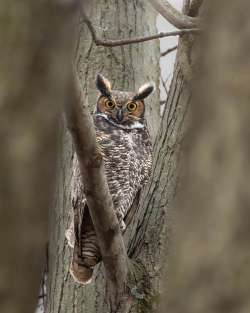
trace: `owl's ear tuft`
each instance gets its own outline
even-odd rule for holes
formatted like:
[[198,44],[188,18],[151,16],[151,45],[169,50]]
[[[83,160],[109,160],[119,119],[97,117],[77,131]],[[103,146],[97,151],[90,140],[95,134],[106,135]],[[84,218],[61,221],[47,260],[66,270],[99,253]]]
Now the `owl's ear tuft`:
[[141,86],[138,91],[134,98],[134,100],[142,100],[149,96],[150,94],[154,92],[155,88],[155,86],[154,82],[150,82],[148,83],[147,83]]
[[102,95],[109,96],[111,93],[111,85],[110,81],[103,76],[104,75],[98,74],[97,73],[96,80],[96,85],[97,89],[101,92]]

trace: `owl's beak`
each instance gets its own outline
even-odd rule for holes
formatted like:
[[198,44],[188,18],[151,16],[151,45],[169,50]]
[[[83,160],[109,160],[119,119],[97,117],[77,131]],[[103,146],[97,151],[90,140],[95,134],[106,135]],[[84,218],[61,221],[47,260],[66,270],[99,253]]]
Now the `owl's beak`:
[[116,117],[118,122],[121,122],[122,121],[124,116],[123,113],[122,109],[121,109],[117,111]]

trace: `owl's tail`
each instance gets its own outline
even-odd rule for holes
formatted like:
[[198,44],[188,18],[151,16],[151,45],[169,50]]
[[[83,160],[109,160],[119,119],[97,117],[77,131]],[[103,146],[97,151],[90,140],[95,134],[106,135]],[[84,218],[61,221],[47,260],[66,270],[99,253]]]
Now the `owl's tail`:
[[66,237],[68,241],[69,246],[73,247],[73,252],[72,261],[70,267],[70,272],[74,280],[81,284],[87,284],[91,282],[94,267],[97,263],[101,261],[101,256],[96,234],[94,228],[89,212],[87,205],[82,206],[76,205],[74,208],[74,217],[69,229],[66,232]]

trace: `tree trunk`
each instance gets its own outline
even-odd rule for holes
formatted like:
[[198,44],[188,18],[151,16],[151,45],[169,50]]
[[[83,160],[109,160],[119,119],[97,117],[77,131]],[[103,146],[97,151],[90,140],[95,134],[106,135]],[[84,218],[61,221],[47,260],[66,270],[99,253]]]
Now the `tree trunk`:
[[250,112],[249,101],[250,97],[249,80],[250,65],[249,60],[249,42],[250,28],[249,16],[250,2],[245,0],[238,1],[208,1],[207,22],[207,31],[200,44],[200,59],[199,66],[201,70],[194,89],[197,94],[192,109],[192,123],[185,165],[186,171],[186,178],[183,182],[184,193],[176,209],[176,230],[175,253],[171,260],[171,267],[167,289],[168,299],[167,311],[173,313],[237,312],[241,313],[250,311],[249,293],[250,285],[249,261],[250,261],[249,247],[250,229],[249,224],[250,214],[249,205],[250,201],[249,190],[249,128]]
[[186,118],[187,110],[190,99],[190,93],[184,77],[182,67],[179,61],[180,55],[179,53],[175,66],[174,74],[167,100],[165,109],[156,139],[154,150],[154,157],[152,177],[141,198],[139,208],[134,220],[126,234],[126,240],[128,243],[128,248],[129,256],[136,260],[140,260],[145,266],[148,273],[148,278],[143,280],[150,285],[148,286],[139,283],[136,291],[141,300],[133,312],[156,312],[159,303],[159,299],[162,289],[162,282],[163,272],[167,272],[169,241],[172,220],[169,213],[172,207],[175,196],[178,183],[180,150],[180,146],[186,126]]
[[[69,212],[71,208],[70,197],[70,184],[73,152],[71,140],[64,127],[61,134],[62,142],[60,166],[60,177],[56,194],[55,207],[51,215],[51,230],[49,252],[49,288],[47,309],[48,313],[65,312],[105,312],[103,270],[98,270],[93,283],[84,287],[74,282],[69,273],[69,264],[72,251],[66,246],[65,231],[69,223]],[[148,43],[112,48],[97,47],[94,43],[88,29],[79,17],[79,39],[76,46],[76,55],[75,60],[79,76],[82,82],[83,92],[89,106],[92,110],[97,100],[97,91],[95,87],[95,77],[98,72],[104,74],[113,84],[113,89],[130,90],[136,90],[144,81],[153,80],[158,86],[159,74],[159,44],[157,40]],[[139,0],[125,2],[112,0],[106,1],[100,1],[94,0],[86,13],[100,36],[104,38],[119,39],[156,33],[155,20],[155,13],[151,10],[150,6]],[[152,138],[155,139],[160,120],[159,89],[147,103],[147,117]]]

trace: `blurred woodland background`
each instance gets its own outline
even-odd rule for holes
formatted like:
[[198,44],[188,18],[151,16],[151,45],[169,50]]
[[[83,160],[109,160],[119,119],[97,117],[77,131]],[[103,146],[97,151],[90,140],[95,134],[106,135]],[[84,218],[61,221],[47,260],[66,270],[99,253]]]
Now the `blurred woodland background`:
[[[0,4],[1,59],[0,64],[0,136],[1,142],[0,165],[0,240],[2,249],[0,263],[0,311],[5,313],[27,313],[36,311],[51,313],[150,312],[189,313],[248,313],[250,308],[249,195],[249,127],[250,113],[249,64],[250,5],[246,0],[232,1],[180,0],[176,1],[156,0],[145,1],[139,0],[63,1],[13,1]],[[108,77],[117,89],[134,90],[146,81],[153,80],[158,88],[147,105],[147,118],[154,145],[152,178],[142,194],[133,220],[124,237],[129,263],[135,268],[139,264],[143,271],[137,271],[133,283],[124,280],[124,285],[129,286],[131,300],[125,308],[119,308],[119,301],[124,295],[121,290],[114,308],[110,303],[106,288],[109,271],[101,264],[96,272],[94,282],[84,287],[75,283],[69,274],[70,250],[66,247],[65,231],[69,223],[70,185],[74,147],[65,123],[64,109],[75,101],[92,111],[96,101],[95,75],[99,72]],[[81,88],[79,97],[74,93],[72,67],[76,68]],[[162,39],[146,38],[153,35]]]

